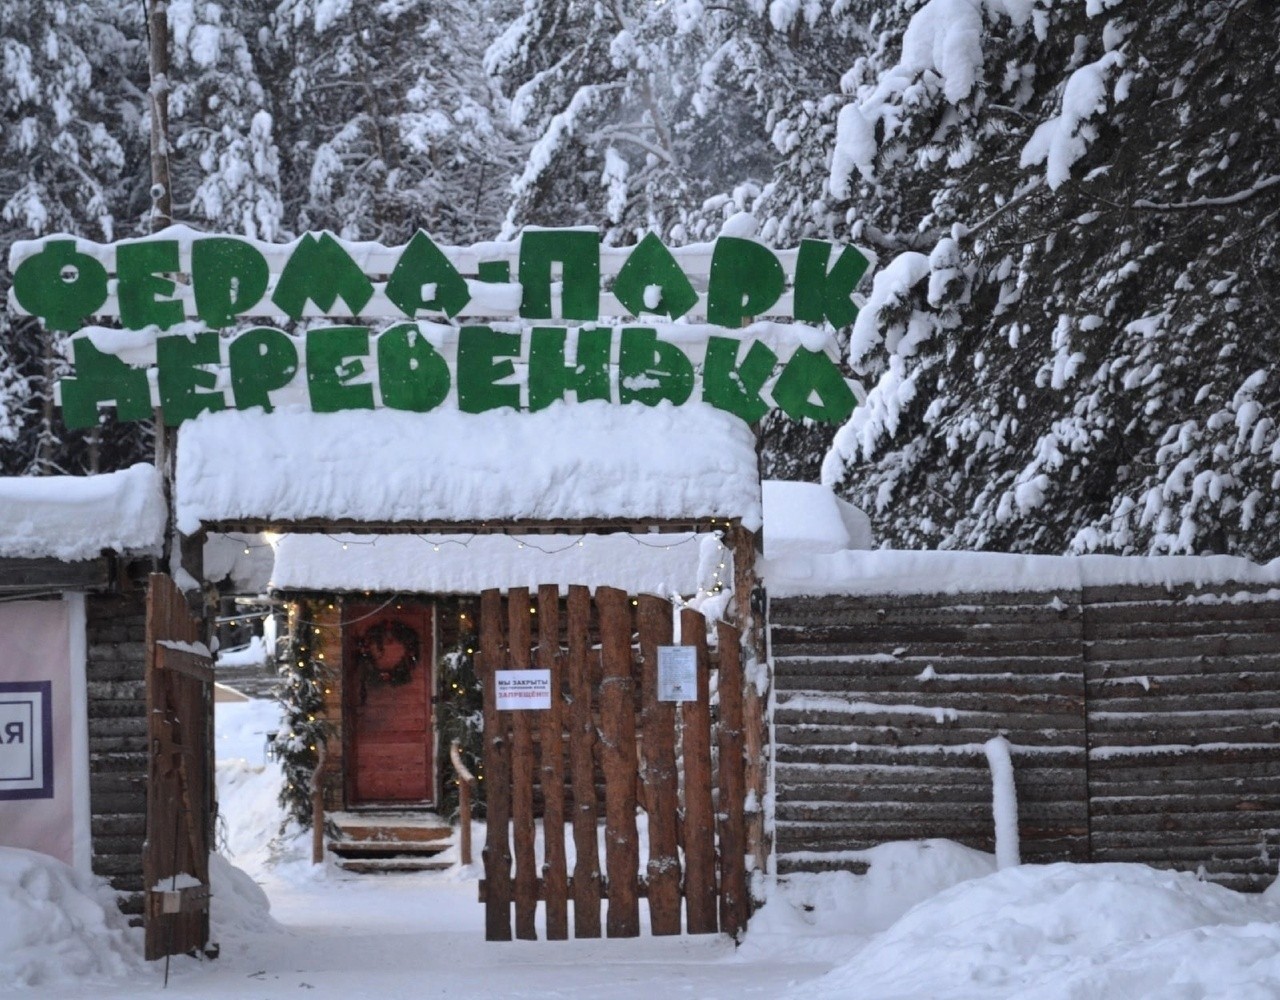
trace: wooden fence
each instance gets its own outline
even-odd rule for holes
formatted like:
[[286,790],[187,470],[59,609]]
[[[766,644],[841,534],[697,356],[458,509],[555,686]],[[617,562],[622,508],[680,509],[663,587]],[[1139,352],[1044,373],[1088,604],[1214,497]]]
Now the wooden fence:
[[886,840],[944,837],[992,850],[991,786],[983,744],[1000,733],[1013,745],[1023,860],[1132,861],[1201,872],[1215,881],[1242,889],[1261,889],[1274,878],[1280,849],[1280,594],[1228,588],[1094,587],[1064,591],[800,598],[773,601],[769,612],[777,704],[775,715],[776,830],[779,872],[863,867],[858,851]]
[[[516,938],[535,939],[537,902],[545,902],[545,935],[550,940],[569,938],[569,902],[573,903],[573,937],[601,937],[601,902],[608,901],[603,933],[612,938],[640,935],[640,898],[646,898],[652,934],[741,932],[747,919],[741,659],[738,632],[725,624],[718,626],[719,725],[712,727],[711,664],[703,616],[687,609],[681,612],[681,644],[696,648],[698,698],[678,704],[658,699],[657,649],[673,642],[673,607],[655,596],[632,599],[617,589],[570,587],[562,624],[556,585],[540,586],[533,604],[527,590],[487,591],[481,597],[479,670],[485,682],[485,778],[487,786],[487,828],[481,898],[486,906],[486,939],[511,940],[513,903]],[[548,669],[551,680],[551,708],[537,711],[497,711],[496,676],[505,669]],[[535,790],[540,791],[545,847],[541,870],[535,855]],[[648,857],[641,877],[637,805],[648,816]],[[602,872],[597,839],[600,804],[596,784],[597,767],[603,773],[604,863]],[[564,834],[566,817],[571,817],[575,861],[570,875]],[[718,768],[713,759],[713,728],[718,744]]]

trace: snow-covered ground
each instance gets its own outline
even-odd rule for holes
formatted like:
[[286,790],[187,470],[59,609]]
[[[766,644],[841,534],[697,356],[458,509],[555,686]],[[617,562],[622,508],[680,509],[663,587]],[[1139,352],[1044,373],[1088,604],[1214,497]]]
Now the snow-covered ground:
[[1131,865],[997,867],[991,856],[941,841],[885,845],[867,853],[871,871],[793,877],[755,917],[741,947],[716,937],[486,944],[482,909],[476,898],[477,866],[435,874],[359,877],[309,863],[307,836],[279,836],[278,769],[264,761],[265,733],[277,726],[274,705],[258,700],[218,705],[218,786],[224,818],[222,860],[213,864],[215,934],[223,953],[216,962],[174,959],[166,991],[162,964],[140,961],[140,932],[125,928],[102,889],[42,855],[0,849],[0,990],[52,998],[114,1000],[139,997],[352,1000],[415,997],[855,998],[862,1000],[1138,1000],[1272,1000],[1280,996],[1280,890],[1250,898],[1194,879]]

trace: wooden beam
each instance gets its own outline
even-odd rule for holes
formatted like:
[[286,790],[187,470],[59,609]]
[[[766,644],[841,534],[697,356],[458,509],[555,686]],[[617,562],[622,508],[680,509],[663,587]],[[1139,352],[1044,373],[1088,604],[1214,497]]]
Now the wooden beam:
[[478,521],[360,521],[349,519],[318,519],[286,520],[267,518],[247,518],[232,520],[202,522],[205,533],[253,533],[300,534],[334,533],[388,535],[411,534],[527,534],[694,533],[730,529],[738,523],[737,518],[717,517],[661,519],[634,518],[616,519],[593,518],[561,520],[543,520],[497,519]]
[[111,565],[107,556],[93,559],[73,562],[65,562],[50,558],[0,558],[0,592],[7,593],[30,591],[38,592],[64,590],[108,590],[112,582]]

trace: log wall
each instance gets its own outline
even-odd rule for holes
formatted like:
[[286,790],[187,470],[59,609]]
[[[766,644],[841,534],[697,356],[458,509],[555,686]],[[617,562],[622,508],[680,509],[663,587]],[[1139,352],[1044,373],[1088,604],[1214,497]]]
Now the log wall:
[[993,850],[991,783],[983,744],[1001,734],[1013,745],[1023,861],[1137,861],[1191,871],[1239,889],[1262,889],[1275,877],[1280,845],[1280,593],[1232,586],[1203,590],[1104,586],[1043,592],[795,598],[770,603],[771,643],[775,687],[775,818],[779,873],[864,867],[858,851],[887,840],[945,837],[985,850]]
[[145,589],[119,595],[89,595],[86,599],[87,637],[87,703],[93,872],[106,878],[121,895],[121,907],[125,912],[141,915],[143,897],[142,850],[146,823],[147,741],[145,686],[146,630]]

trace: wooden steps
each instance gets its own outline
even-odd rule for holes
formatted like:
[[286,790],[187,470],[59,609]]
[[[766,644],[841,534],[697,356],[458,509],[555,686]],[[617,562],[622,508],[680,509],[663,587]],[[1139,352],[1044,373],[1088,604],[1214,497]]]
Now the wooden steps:
[[346,871],[359,874],[439,871],[452,867],[453,861],[441,857],[453,847],[453,827],[431,811],[397,811],[331,812],[325,819],[339,831],[327,844],[336,857],[338,866]]

